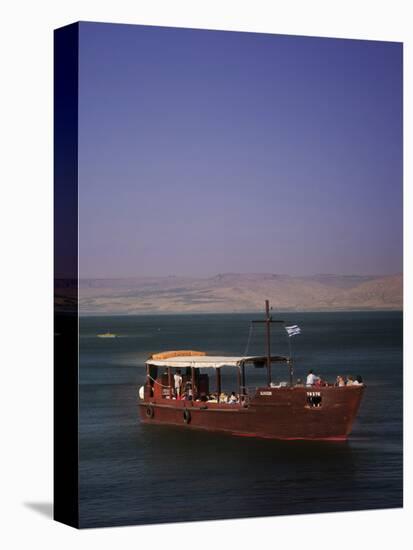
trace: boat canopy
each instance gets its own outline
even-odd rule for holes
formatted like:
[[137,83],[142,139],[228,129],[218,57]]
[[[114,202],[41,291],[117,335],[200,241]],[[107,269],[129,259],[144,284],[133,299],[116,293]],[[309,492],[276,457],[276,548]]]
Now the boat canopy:
[[[146,362],[148,366],[180,368],[190,367],[199,369],[206,368],[239,367],[247,363],[262,365],[266,363],[267,358],[263,356],[209,356],[202,352],[184,352],[180,355],[176,355],[177,352],[166,352],[151,356]],[[288,357],[278,356],[271,356],[271,362],[289,362]]]

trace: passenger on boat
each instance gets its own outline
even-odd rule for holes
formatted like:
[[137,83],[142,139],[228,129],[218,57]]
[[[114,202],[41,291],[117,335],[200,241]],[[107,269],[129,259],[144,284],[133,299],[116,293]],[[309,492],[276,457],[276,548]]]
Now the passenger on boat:
[[228,401],[228,395],[224,392],[222,392],[219,397],[219,401],[222,403],[227,403]]
[[347,378],[346,385],[349,386],[354,385],[354,380],[352,376],[348,376]]
[[238,399],[234,391],[233,391],[230,396],[227,402],[231,404],[238,403]]
[[176,397],[179,398],[181,393],[182,379],[181,372],[179,368],[174,375],[174,385],[175,389]]
[[187,381],[185,384],[185,390],[184,388],[186,399],[191,400],[193,399],[193,397],[192,385],[191,381]]
[[190,399],[188,395],[185,390],[183,392],[182,390],[180,397],[179,395],[178,400],[184,400],[182,401],[188,400]]
[[362,377],[359,375],[357,375],[355,381],[354,380],[353,385],[362,385],[363,383]]
[[306,381],[306,385],[308,386],[312,386],[316,384],[316,382],[320,380],[320,378],[314,374],[312,369],[310,370],[309,370]]
[[218,401],[218,397],[216,393],[211,393],[208,397],[208,402],[217,403]]
[[345,386],[346,384],[345,380],[343,376],[339,375],[336,379],[336,386],[341,387]]

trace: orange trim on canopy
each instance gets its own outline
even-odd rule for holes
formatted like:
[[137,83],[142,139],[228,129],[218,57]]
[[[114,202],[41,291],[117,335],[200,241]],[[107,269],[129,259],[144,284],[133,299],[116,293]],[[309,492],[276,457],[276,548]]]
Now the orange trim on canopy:
[[151,355],[150,359],[153,360],[163,360],[176,357],[187,356],[205,356],[206,352],[197,351],[191,350],[180,350],[178,351],[169,351],[155,354]]

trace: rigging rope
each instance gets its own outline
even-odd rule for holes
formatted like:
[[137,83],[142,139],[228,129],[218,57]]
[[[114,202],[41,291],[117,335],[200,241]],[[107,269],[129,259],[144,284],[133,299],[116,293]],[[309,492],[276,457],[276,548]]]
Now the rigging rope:
[[244,354],[245,357],[246,355],[247,357],[249,348],[252,335],[253,329],[253,325],[254,324],[250,323],[249,332],[247,343]]
[[159,382],[153,378],[148,374],[148,378],[152,380],[154,383],[159,385],[160,386],[164,388],[169,388],[167,389],[171,388],[172,389],[173,387],[168,385],[164,385]]

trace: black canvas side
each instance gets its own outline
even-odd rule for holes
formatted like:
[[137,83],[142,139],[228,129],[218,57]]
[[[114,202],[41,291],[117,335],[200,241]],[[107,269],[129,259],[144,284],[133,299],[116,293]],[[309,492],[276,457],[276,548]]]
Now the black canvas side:
[[78,73],[79,27],[77,23],[55,30],[54,37],[54,519],[74,527],[79,527],[78,452],[78,180]]

